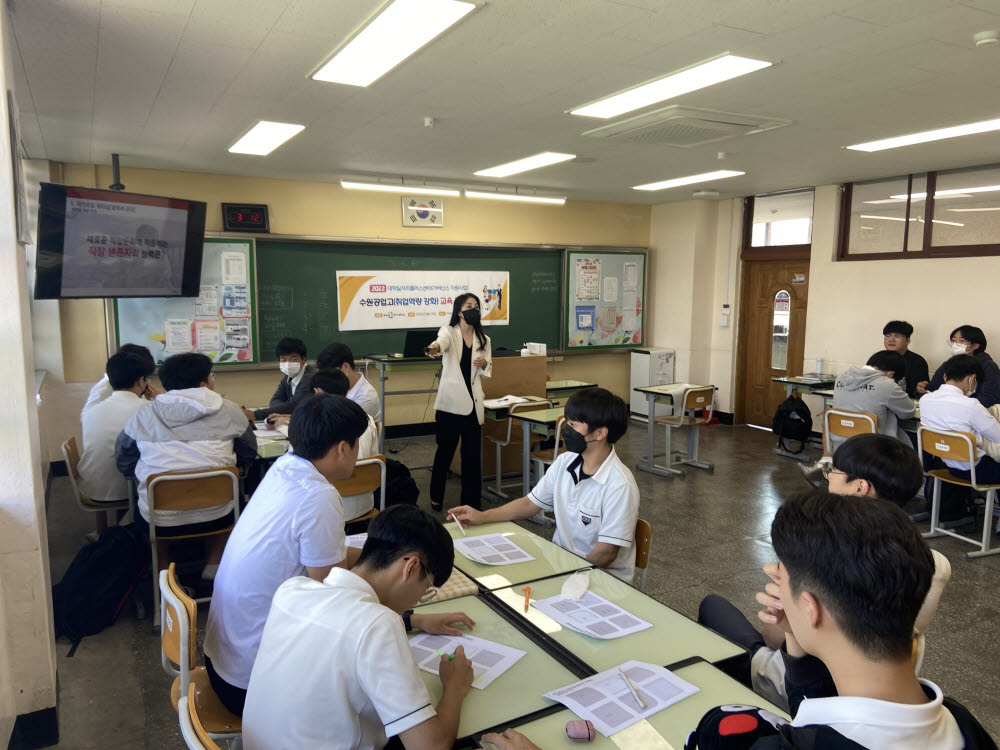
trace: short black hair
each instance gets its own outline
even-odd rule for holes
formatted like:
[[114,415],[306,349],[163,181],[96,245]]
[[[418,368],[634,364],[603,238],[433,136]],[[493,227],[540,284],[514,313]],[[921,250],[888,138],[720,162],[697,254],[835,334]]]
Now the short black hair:
[[117,353],[121,353],[132,354],[150,362],[155,367],[155,361],[152,354],[147,347],[140,345],[127,343],[121,345],[117,351]]
[[326,346],[320,353],[317,358],[316,365],[319,369],[339,369],[345,362],[354,370],[355,364],[353,353],[349,346],[341,342],[335,342]]
[[148,377],[154,372],[155,366],[147,350],[145,359],[137,354],[118,351],[107,360],[106,371],[112,390],[122,390],[132,388],[139,378]]
[[876,433],[854,435],[841,444],[833,454],[832,462],[834,468],[847,474],[850,480],[863,478],[872,485],[878,497],[902,507],[914,497],[925,481],[920,459],[915,451],[895,437]]
[[904,357],[896,351],[884,350],[880,350],[872,355],[868,360],[866,365],[886,372],[892,371],[894,381],[898,383],[905,375],[905,371],[906,365]]
[[354,402],[341,396],[322,394],[314,394],[301,402],[295,409],[290,419],[288,437],[295,454],[307,460],[317,460],[326,455],[330,448],[345,440],[352,447],[369,426],[366,412]]
[[627,432],[629,417],[628,407],[623,400],[606,389],[598,387],[591,387],[574,392],[565,404],[564,415],[568,419],[585,423],[591,432],[605,426],[608,430],[607,443],[614,444]]
[[402,557],[413,554],[418,555],[432,577],[434,585],[440,587],[447,581],[451,574],[454,561],[454,546],[451,536],[440,522],[425,511],[413,505],[403,504],[392,506],[381,512],[370,521],[367,538],[356,565],[367,565],[376,570],[385,569]]
[[777,555],[787,570],[789,586],[796,597],[805,589],[816,596],[831,614],[848,641],[869,658],[878,661],[897,661],[910,658],[914,623],[931,583],[934,571],[934,560],[917,527],[900,508],[886,501],[858,496],[837,496],[826,490],[814,490],[808,494],[786,502],[779,508],[771,527],[772,544]]
[[198,387],[202,383],[208,381],[213,365],[212,360],[206,355],[199,353],[180,353],[167,358],[159,368],[159,378],[166,391],[185,389]]
[[305,359],[307,355],[307,349],[305,344],[301,339],[289,337],[285,337],[278,342],[275,347],[275,353],[277,357],[292,355],[298,355]]
[[883,327],[883,336],[891,334],[901,334],[907,338],[911,337],[914,329],[912,325],[906,321],[898,320],[891,320]]
[[982,364],[974,356],[966,354],[956,355],[945,361],[941,367],[945,381],[959,381],[963,380],[970,375],[975,375],[978,383],[983,381],[985,372]]
[[346,396],[350,388],[350,383],[346,375],[339,369],[321,369],[314,374],[310,383],[312,388],[318,388],[324,393],[331,395]]
[[987,345],[987,340],[982,329],[978,327],[970,325],[961,325],[951,332],[949,339],[953,338],[957,332],[963,339],[970,343],[974,343],[979,345],[977,351],[986,351]]

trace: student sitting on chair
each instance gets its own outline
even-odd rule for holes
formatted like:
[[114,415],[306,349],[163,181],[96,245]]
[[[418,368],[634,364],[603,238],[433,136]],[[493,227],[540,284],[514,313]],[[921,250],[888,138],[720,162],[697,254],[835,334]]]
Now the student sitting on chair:
[[453,655],[442,655],[439,665],[442,696],[435,709],[416,665],[399,615],[435,592],[450,576],[454,558],[453,541],[440,522],[415,506],[394,506],[374,518],[358,562],[351,570],[336,568],[321,582],[298,576],[284,582],[275,593],[252,671],[243,719],[242,736],[246,750],[311,750],[385,747],[388,737],[398,735],[407,750],[442,750],[454,746],[463,700],[473,681],[473,668],[460,645]]
[[[110,396],[115,389],[111,385],[108,374],[106,374],[92,387],[82,411],[86,411]],[[151,372],[155,371],[156,364],[149,350],[143,346],[127,343],[120,346],[116,353],[131,354],[147,361]],[[161,392],[149,382],[140,396],[142,398],[153,399]]]
[[[118,436],[134,413],[146,403],[140,396],[149,388],[148,380],[155,368],[147,350],[145,357],[120,351],[107,360],[106,373],[112,393],[106,398],[85,409],[81,415],[83,452],[78,467],[81,491],[91,500],[97,502],[120,502],[129,498],[128,482],[118,470],[115,461],[115,446]],[[105,516],[97,513],[98,531],[103,528]]]
[[[913,449],[894,438],[878,434],[862,434],[849,438],[836,450],[832,462],[824,469],[829,481],[829,492],[838,495],[852,495],[886,500],[902,508],[912,499],[923,483],[923,471],[919,458]],[[699,606],[698,622],[746,647],[750,653],[750,684],[756,692],[777,705],[787,707],[787,697],[784,684],[785,668],[782,652],[786,647],[785,631],[767,623],[759,633],[732,603],[714,594],[705,598]],[[916,632],[924,632],[935,615],[940,598],[951,574],[950,562],[939,551],[932,550],[934,561],[934,577],[914,625]]]
[[[118,437],[115,450],[117,467],[125,476],[135,476],[138,483],[138,508],[140,517],[134,520],[148,532],[148,524],[155,523],[160,570],[167,568],[167,544],[170,538],[225,528],[233,522],[233,501],[204,509],[176,511],[157,509],[155,520],[148,517],[147,480],[150,475],[163,472],[200,470],[235,465],[249,465],[256,457],[256,438],[240,407],[215,392],[211,358],[199,353],[182,353],[170,357],[160,366],[159,375],[166,392],[136,411]],[[202,576],[211,580],[221,558],[227,534],[216,534],[208,537],[208,561]]]
[[283,376],[267,407],[254,410],[244,409],[245,414],[249,420],[260,420],[278,415],[291,414],[299,403],[313,393],[310,382],[317,369],[306,362],[307,349],[305,344],[301,339],[287,337],[280,340],[275,348],[275,353],[279,360],[279,368]]
[[894,320],[885,325],[883,331],[883,338],[884,348],[889,351],[893,351],[903,356],[905,365],[903,378],[899,382],[900,386],[905,389],[908,396],[913,399],[919,398],[920,394],[917,389],[918,384],[922,383],[926,384],[929,380],[929,371],[927,362],[923,357],[908,348],[913,331],[913,326],[906,321]]
[[[952,356],[967,354],[973,356],[982,365],[983,375],[977,380],[977,389],[974,393],[974,398],[987,408],[1000,403],[1000,368],[986,352],[987,342],[984,332],[979,327],[964,325],[955,329],[951,334],[949,344]],[[929,384],[918,385],[918,392],[922,394],[935,391],[945,382],[945,371],[943,363],[936,371]]]
[[317,358],[317,367],[322,370],[327,369],[340,369],[347,377],[351,386],[346,397],[359,404],[376,422],[382,421],[382,409],[377,392],[364,376],[355,369],[355,360],[350,347],[343,343],[336,342],[328,345],[322,350]]
[[537,485],[525,496],[490,510],[479,511],[467,506],[456,507],[451,512],[461,523],[470,525],[530,518],[541,510],[554,510],[556,520],[555,543],[628,582],[633,579],[635,558],[634,536],[639,504],[639,492],[632,473],[617,456],[613,446],[625,434],[628,424],[628,408],[623,400],[604,389],[595,387],[574,392],[565,405],[565,424],[562,434],[565,451],[559,455]]

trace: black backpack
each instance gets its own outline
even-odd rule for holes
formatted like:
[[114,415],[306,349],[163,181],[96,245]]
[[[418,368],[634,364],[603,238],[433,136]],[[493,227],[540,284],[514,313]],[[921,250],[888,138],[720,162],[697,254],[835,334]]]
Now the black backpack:
[[[407,466],[401,462],[391,459],[386,459],[386,498],[385,507],[402,504],[416,505],[420,492]],[[375,490],[376,506],[379,501],[379,490]]]
[[75,644],[86,636],[95,634],[114,623],[125,603],[131,595],[137,582],[150,565],[149,545],[144,534],[130,524],[123,526],[112,526],[104,530],[98,540],[88,544],[78,552],[60,582],[53,586],[53,604],[55,636],[65,636]]
[[[772,430],[778,437],[778,446],[783,450],[795,453],[801,453],[804,449],[812,430],[812,418],[810,409],[800,397],[793,393],[778,406],[774,415],[772,423]],[[783,443],[786,439],[800,443],[798,450],[792,451]]]

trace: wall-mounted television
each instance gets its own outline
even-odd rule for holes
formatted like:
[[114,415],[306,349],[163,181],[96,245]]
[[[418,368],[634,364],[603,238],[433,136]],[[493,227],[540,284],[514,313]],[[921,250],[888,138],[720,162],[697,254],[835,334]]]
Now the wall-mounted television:
[[35,299],[135,297],[197,297],[199,293],[206,211],[204,202],[53,184],[41,183],[39,204]]

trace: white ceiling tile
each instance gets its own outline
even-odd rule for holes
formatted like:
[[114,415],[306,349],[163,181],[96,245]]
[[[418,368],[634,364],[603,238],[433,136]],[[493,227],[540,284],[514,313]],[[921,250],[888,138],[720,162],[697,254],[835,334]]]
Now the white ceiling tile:
[[144,11],[185,16],[189,15],[195,3],[195,0],[101,0],[100,4],[105,8],[111,8],[115,6]]

